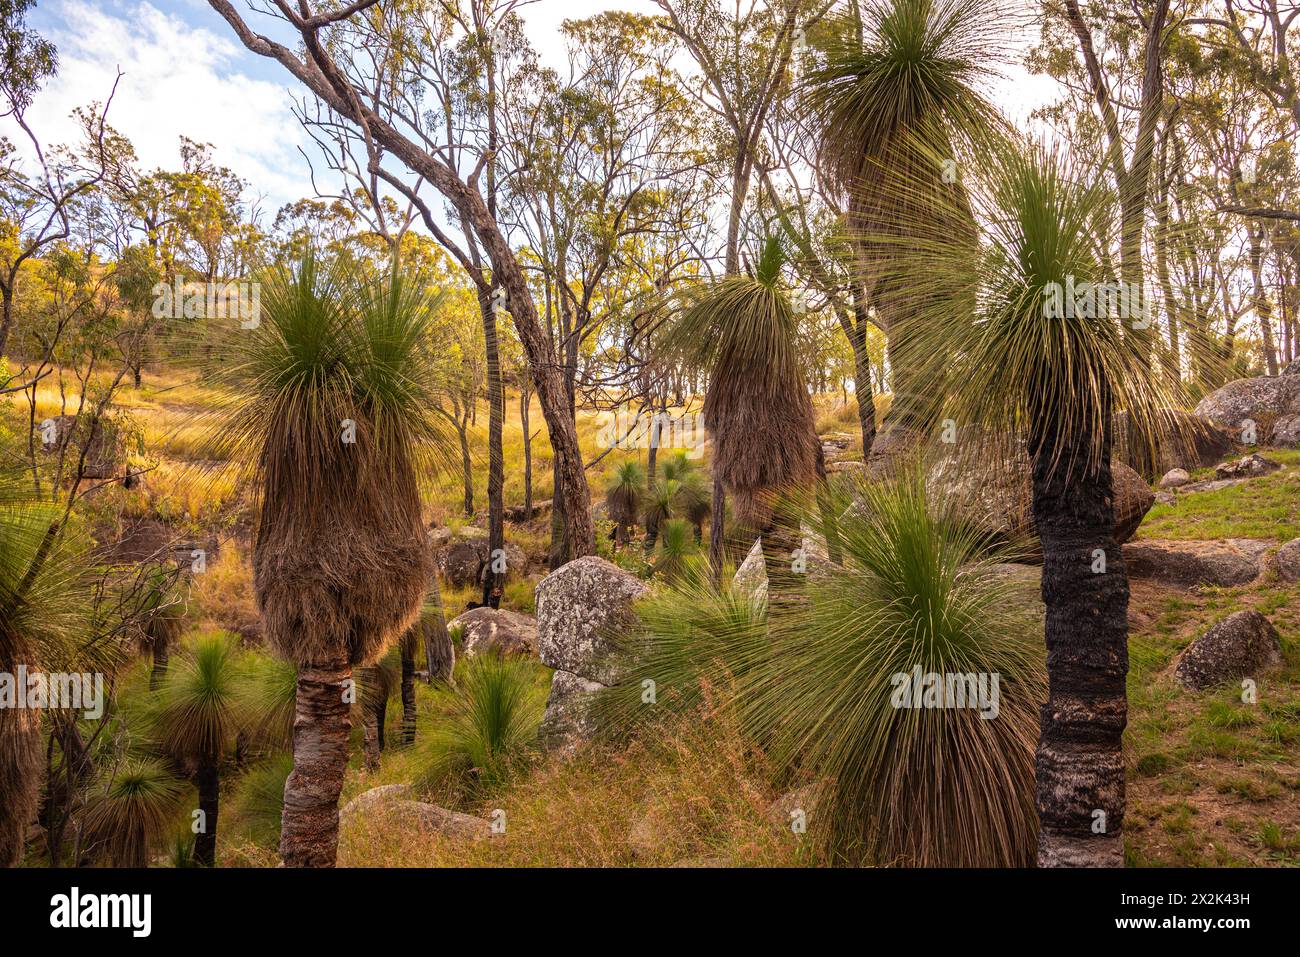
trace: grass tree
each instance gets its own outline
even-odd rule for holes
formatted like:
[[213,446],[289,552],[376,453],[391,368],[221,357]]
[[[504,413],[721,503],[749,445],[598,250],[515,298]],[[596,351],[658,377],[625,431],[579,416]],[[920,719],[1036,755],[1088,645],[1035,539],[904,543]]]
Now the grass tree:
[[194,822],[194,861],[202,866],[214,867],[220,803],[221,768],[238,735],[251,726],[246,697],[239,692],[240,670],[236,646],[226,635],[205,635],[183,653],[153,693],[148,710],[149,735],[161,752],[195,783],[198,791],[198,813]]
[[[1116,536],[1111,462],[1115,411],[1125,410],[1141,435],[1159,435],[1169,427],[1166,410],[1181,405],[1167,377],[1155,373],[1133,328],[1146,318],[1131,310],[1137,298],[1089,294],[1084,290],[1115,288],[1099,238],[1112,204],[1102,185],[1080,183],[1062,157],[1043,148],[991,137],[979,151],[963,196],[938,192],[962,209],[970,204],[984,230],[978,247],[942,230],[903,240],[897,230],[885,229],[873,239],[890,245],[908,325],[902,361],[928,380],[948,382],[946,415],[980,435],[988,468],[1018,468],[1011,446],[1026,441],[1032,474],[1032,514],[1044,555],[1042,584],[1049,683],[1036,759],[1037,804],[1040,821],[1038,862],[1043,865],[1120,866],[1125,795],[1121,740],[1126,722],[1128,578]],[[899,184],[908,193],[932,187],[917,179]]]
[[626,459],[615,466],[606,489],[605,499],[610,518],[615,524],[615,549],[626,544],[630,527],[636,524],[641,512],[645,491],[645,471],[637,459]]
[[[693,567],[636,606],[642,628],[626,640],[628,682],[597,698],[600,725],[619,737],[669,715],[726,707],[747,739],[762,749],[779,779],[820,782],[806,804],[808,833],[832,863],[922,866],[1025,866],[1035,854],[1034,746],[1045,680],[1031,587],[998,572],[999,555],[987,553],[976,535],[928,497],[922,474],[911,469],[887,479],[827,489],[843,545],[843,561],[809,577],[802,602],[765,604],[742,589],[714,586]],[[914,680],[929,675],[973,675],[976,687],[961,684],[967,707],[926,707],[923,695],[909,697]],[[640,700],[638,676],[653,674],[661,707],[648,710]]]
[[[108,667],[107,648],[86,641],[92,630],[87,563],[76,540],[66,528],[63,507],[32,500],[27,476],[4,474],[0,476],[0,672],[14,682],[5,695],[17,694],[16,680],[21,667],[29,672],[104,672]],[[0,866],[16,866],[22,858],[27,830],[35,812],[42,781],[42,710],[32,707],[16,707],[10,702],[0,708]]]
[[103,855],[114,867],[148,867],[150,851],[158,846],[176,824],[184,802],[185,785],[160,760],[128,759],[124,765],[113,769],[101,786],[89,796],[84,813],[83,843],[90,855]]
[[892,271],[892,240],[943,232],[953,238],[973,238],[975,226],[969,208],[949,200],[935,201],[940,185],[961,196],[957,151],[967,137],[997,126],[997,113],[978,88],[1004,42],[1005,23],[990,0],[861,0],[848,14],[827,20],[827,37],[818,66],[809,72],[803,86],[805,102],[821,131],[816,166],[832,190],[844,198],[847,221],[856,251],[856,265],[877,323],[888,336],[893,398],[887,427],[924,433],[932,426],[941,390],[906,364],[900,339],[907,334],[905,295]]
[[703,411],[704,421],[713,441],[712,471],[733,499],[737,526],[750,535],[760,536],[770,581],[785,581],[792,553],[798,546],[798,528],[775,502],[778,494],[811,483],[816,477],[817,440],[812,407],[796,342],[796,317],[790,298],[780,282],[784,259],[781,243],[772,237],[764,243],[753,275],[733,275],[685,291],[679,314],[668,338],[669,347],[697,366],[711,370]]
[[347,762],[354,666],[371,663],[418,618],[432,572],[431,547],[422,521],[419,477],[434,452],[444,459],[449,444],[435,408],[431,350],[437,299],[425,282],[396,272],[377,277],[358,275],[360,267],[339,261],[324,263],[309,255],[293,269],[277,268],[262,280],[260,321],[256,328],[227,331],[217,376],[233,396],[218,441],[230,456],[251,458],[256,467],[261,510],[253,550],[254,584],[269,645],[298,666],[293,771],[286,782],[280,855],[288,866],[334,866],[337,851],[338,799]]
[[701,467],[691,459],[685,450],[679,450],[665,461],[663,469],[664,479],[678,481],[676,497],[677,514],[693,526],[697,545],[702,541],[703,523],[709,519],[711,512],[711,497],[709,484]]

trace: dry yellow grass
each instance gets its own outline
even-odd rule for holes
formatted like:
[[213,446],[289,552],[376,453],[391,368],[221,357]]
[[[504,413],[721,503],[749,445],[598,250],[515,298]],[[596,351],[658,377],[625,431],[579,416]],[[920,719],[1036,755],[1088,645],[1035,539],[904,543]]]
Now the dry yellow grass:
[[770,787],[763,762],[716,713],[706,713],[625,750],[593,745],[566,759],[556,754],[539,760],[519,782],[480,807],[462,809],[488,819],[498,810],[504,814],[505,832],[475,842],[431,833],[392,809],[357,816],[341,833],[339,860],[340,866],[405,866],[412,867],[497,866],[801,866],[815,863],[811,843],[768,809],[779,795]]

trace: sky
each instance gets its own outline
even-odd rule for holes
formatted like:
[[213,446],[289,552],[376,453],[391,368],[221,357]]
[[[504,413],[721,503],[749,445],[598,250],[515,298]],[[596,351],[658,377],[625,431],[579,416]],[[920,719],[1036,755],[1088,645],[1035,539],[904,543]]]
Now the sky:
[[[290,111],[301,92],[296,81],[276,63],[247,52],[205,0],[40,0],[28,23],[59,48],[59,72],[38,94],[27,116],[45,145],[76,140],[71,110],[108,97],[119,69],[122,73],[109,115],[109,123],[131,140],[145,169],[178,167],[181,135],[213,144],[215,159],[251,183],[248,201],[257,203],[269,219],[281,205],[312,194],[308,162],[298,150],[312,148]],[[558,26],[565,19],[586,17],[606,9],[656,12],[653,0],[538,0],[520,7],[531,41],[544,62],[561,70],[566,64]],[[1023,125],[1031,110],[1054,97],[1054,83],[1013,64],[1002,68],[1005,75],[993,84],[991,95],[1012,119]],[[1037,36],[1026,16],[1024,26],[1007,39],[1010,49],[1023,52]],[[10,120],[0,120],[0,133],[20,141]],[[269,18],[253,16],[254,29],[269,31]],[[246,10],[247,0],[233,0],[237,9]]]

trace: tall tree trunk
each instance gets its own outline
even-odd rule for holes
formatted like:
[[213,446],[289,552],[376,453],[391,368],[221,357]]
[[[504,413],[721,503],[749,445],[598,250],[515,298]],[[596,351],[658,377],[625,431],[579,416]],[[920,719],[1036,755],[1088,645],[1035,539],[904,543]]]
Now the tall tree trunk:
[[9,281],[0,288],[0,358],[5,356],[13,321],[13,308],[14,292],[13,285],[16,281],[16,276],[12,276]]
[[473,493],[473,471],[468,439],[468,432],[465,422],[460,422],[457,429],[458,433],[461,455],[462,466],[463,504],[464,515],[468,518],[473,516],[474,512]]
[[524,507],[525,521],[530,521],[533,516],[532,457],[530,418],[531,393],[526,384],[521,388],[520,401],[520,416],[523,435],[524,475]]
[[506,575],[504,571],[496,571],[503,565],[505,556],[503,487],[504,473],[502,438],[504,411],[504,389],[501,374],[495,311],[492,300],[493,288],[481,286],[477,292],[484,332],[489,403],[489,426],[488,431],[489,469],[487,489],[489,512],[489,558],[483,581],[482,604],[493,609],[499,608]]
[[200,866],[211,867],[215,866],[215,856],[219,806],[219,756],[205,756],[199,763],[196,775],[196,781],[203,828],[195,837],[194,852],[194,859]]
[[720,477],[715,474],[713,481],[710,528],[709,561],[712,581],[716,584],[720,583],[723,564],[725,558],[726,500],[725,488]]
[[348,759],[348,742],[351,725],[349,704],[345,697],[352,674],[346,660],[299,668],[293,729],[294,766],[285,783],[280,853],[286,867],[332,867],[336,865],[339,816],[338,803]]
[[399,645],[401,665],[401,683],[400,688],[402,707],[401,742],[405,747],[415,743],[416,737],[416,725],[417,717],[415,683],[415,657],[418,641],[417,626],[407,630]]
[[[36,812],[41,786],[41,712],[35,709],[23,708],[0,708],[0,867],[15,867],[22,861],[28,826]],[[15,661],[24,660],[18,658],[4,661],[2,670],[16,675]]]
[[377,770],[380,766],[381,737],[380,722],[381,710],[385,708],[387,702],[382,699],[377,666],[357,668],[356,675],[360,686],[364,763],[366,769],[372,771]]
[[1043,549],[1042,596],[1046,606],[1046,636],[1049,694],[1041,710],[1040,738],[1036,756],[1037,807],[1040,821],[1038,861],[1040,866],[1122,866],[1125,790],[1122,736],[1126,724],[1127,618],[1129,587],[1122,554],[1114,536],[1113,486],[1111,471],[1110,402],[1106,401],[1098,414],[1106,435],[1098,464],[1087,465],[1086,428],[1065,448],[1056,448],[1050,434],[1039,434],[1030,441],[1033,460],[1033,512]]
[[[566,503],[553,491],[551,521],[551,545],[548,558],[548,567],[552,572],[566,563],[569,550],[567,539]],[[558,490],[562,480],[558,459],[554,459],[552,469],[553,489]]]
[[1263,250],[1264,226],[1257,223],[1250,226],[1250,265],[1253,283],[1253,305],[1260,327],[1267,374],[1271,376],[1278,376],[1279,372],[1272,322],[1272,305],[1266,290],[1263,277]]

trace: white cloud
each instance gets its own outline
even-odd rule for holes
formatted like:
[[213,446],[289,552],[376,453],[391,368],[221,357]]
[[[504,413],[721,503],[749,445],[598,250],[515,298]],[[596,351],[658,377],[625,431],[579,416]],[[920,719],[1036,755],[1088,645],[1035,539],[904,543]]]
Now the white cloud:
[[[212,28],[198,27],[147,2],[95,3],[84,0],[59,0],[44,11],[57,25],[41,31],[59,47],[59,70],[38,95],[29,112],[29,122],[45,144],[75,140],[78,131],[69,116],[74,107],[106,99],[119,68],[123,73],[109,115],[109,122],[132,141],[145,168],[179,166],[179,138],[182,134],[215,147],[215,159],[250,182],[249,201],[264,196],[267,211],[311,192],[307,165],[295,147],[307,140],[291,114],[293,78],[278,83],[249,77],[239,60],[248,56],[214,13]],[[0,129],[18,142],[11,125]]]

